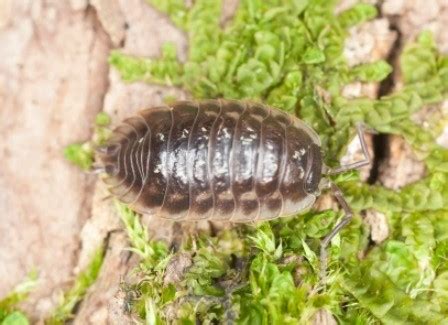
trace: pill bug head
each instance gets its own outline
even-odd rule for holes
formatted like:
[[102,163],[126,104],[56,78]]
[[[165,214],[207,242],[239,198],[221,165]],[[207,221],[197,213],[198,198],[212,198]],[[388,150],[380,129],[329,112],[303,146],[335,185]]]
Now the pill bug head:
[[312,143],[308,150],[308,156],[305,175],[304,189],[306,193],[311,194],[315,194],[319,192],[319,185],[321,180],[322,174],[322,156],[321,149],[316,143]]

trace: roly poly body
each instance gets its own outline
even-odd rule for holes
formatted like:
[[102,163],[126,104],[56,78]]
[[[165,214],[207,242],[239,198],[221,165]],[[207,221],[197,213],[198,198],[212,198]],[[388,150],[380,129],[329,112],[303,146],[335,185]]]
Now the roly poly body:
[[357,125],[357,131],[364,156],[363,160],[331,169],[323,164],[319,136],[302,121],[279,110],[256,103],[231,100],[209,100],[197,102],[178,102],[170,106],[147,109],[126,120],[114,130],[111,138],[105,146],[98,148],[99,157],[102,164],[97,170],[106,173],[104,180],[109,186],[110,192],[138,212],[150,214],[178,221],[189,220],[225,220],[233,222],[250,222],[297,214],[311,207],[322,189],[330,188],[344,211],[344,216],[321,242],[320,260],[321,264],[321,280],[325,281],[327,247],[336,234],[351,221],[353,213],[339,188],[325,177],[371,164],[361,125]]
[[107,174],[105,181],[110,186],[109,191],[136,211],[176,220],[227,220],[233,222],[245,222],[271,219],[296,214],[312,206],[318,194],[323,167],[319,136],[309,127],[297,118],[274,108],[251,102],[228,100],[210,100],[197,102],[177,102],[171,106],[146,109],[127,119],[114,130],[111,138],[100,155]]

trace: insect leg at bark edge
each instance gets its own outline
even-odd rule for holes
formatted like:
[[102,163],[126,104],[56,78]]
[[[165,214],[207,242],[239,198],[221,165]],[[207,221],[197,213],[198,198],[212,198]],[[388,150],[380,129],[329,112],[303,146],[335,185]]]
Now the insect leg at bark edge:
[[[331,240],[348,224],[349,224],[353,216],[353,211],[345,199],[342,192],[338,186],[332,182],[328,182],[327,185],[330,189],[344,212],[344,215],[341,221],[332,229],[330,233],[325,236],[321,243],[320,253],[321,275],[322,282],[325,282],[327,263],[327,250]],[[330,169],[326,172],[326,176],[340,174],[352,170],[358,169],[371,164],[371,159],[363,133],[363,125],[358,123],[356,127],[357,131],[357,136],[361,145],[361,149],[364,157],[364,159],[356,162]]]

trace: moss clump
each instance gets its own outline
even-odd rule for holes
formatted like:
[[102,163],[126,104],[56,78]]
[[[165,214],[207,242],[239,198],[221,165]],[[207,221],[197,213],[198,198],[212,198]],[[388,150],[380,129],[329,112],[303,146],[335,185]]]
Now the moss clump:
[[37,273],[33,272],[34,273],[29,274],[26,280],[20,284],[15,287],[8,295],[0,300],[0,324],[5,325],[25,325],[29,324],[28,318],[24,315],[18,306],[19,303],[23,301],[27,298],[29,293],[33,290],[37,283]]
[[45,322],[45,324],[50,325],[64,324],[73,318],[73,313],[75,308],[84,297],[86,294],[88,289],[96,280],[100,272],[104,257],[104,249],[102,246],[94,253],[89,263],[84,270],[79,273],[76,278],[72,287],[64,293],[59,304],[52,313],[50,317]]
[[65,158],[82,169],[86,171],[91,169],[94,159],[94,153],[91,146],[89,142],[81,144],[78,143],[72,144],[64,148],[64,154]]
[[[448,318],[448,164],[448,151],[435,144],[438,126],[423,128],[412,121],[411,115],[424,105],[439,102],[448,95],[448,57],[439,55],[430,34],[425,33],[414,43],[405,48],[400,61],[405,85],[401,90],[376,100],[343,98],[341,89],[351,81],[377,82],[385,78],[392,70],[384,60],[349,68],[342,54],[348,28],[376,16],[376,8],[361,3],[336,16],[334,12],[335,1],[321,0],[242,0],[235,17],[224,29],[219,22],[221,4],[219,0],[197,0],[191,8],[186,8],[181,0],[150,0],[150,4],[167,14],[177,26],[185,30],[189,38],[188,60],[184,63],[178,62],[174,45],[165,45],[161,59],[136,58],[117,51],[111,54],[110,62],[127,81],[143,80],[148,82],[184,87],[195,98],[218,98],[255,99],[283,109],[304,119],[321,135],[327,164],[336,165],[353,132],[355,123],[361,122],[380,132],[395,134],[405,138],[424,161],[428,170],[427,177],[398,191],[360,183],[357,174],[336,179],[358,216],[332,243],[330,251],[329,278],[325,288],[319,286],[317,253],[320,239],[334,224],[341,214],[334,211],[312,212],[293,218],[277,220],[253,228],[243,226],[209,237],[187,238],[179,251],[191,256],[192,266],[186,270],[182,282],[166,285],[163,280],[166,267],[173,256],[168,250],[149,240],[140,224],[137,234],[129,230],[139,221],[134,214],[126,224],[132,244],[142,257],[141,268],[143,280],[131,286],[137,292],[132,311],[151,322],[158,323],[176,319],[186,324],[234,321],[246,324],[294,324],[308,322],[318,310],[326,309],[342,323],[440,323]],[[385,243],[368,250],[368,231],[358,214],[365,209],[373,209],[387,215],[392,234]],[[121,209],[125,215],[132,212]],[[361,253],[366,258],[358,260]]]
[[103,144],[110,134],[108,127],[111,121],[109,116],[105,112],[101,112],[97,114],[95,120],[95,124],[93,140],[82,143],[77,143],[71,144],[64,148],[64,157],[69,161],[80,168],[85,171],[90,171],[94,162],[94,150],[95,146]]

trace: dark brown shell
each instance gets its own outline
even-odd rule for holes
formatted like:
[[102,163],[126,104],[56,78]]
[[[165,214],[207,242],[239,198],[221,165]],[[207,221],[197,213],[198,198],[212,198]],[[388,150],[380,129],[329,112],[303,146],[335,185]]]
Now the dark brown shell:
[[196,102],[178,102],[171,106],[146,109],[126,120],[114,130],[113,135],[100,158],[106,168],[107,176],[104,181],[110,185],[110,192],[139,212],[153,214],[175,220],[227,220],[237,222],[264,220],[295,214],[310,207],[315,201],[322,170],[322,163],[319,138],[315,132],[300,120],[274,108],[251,102],[219,100]]

